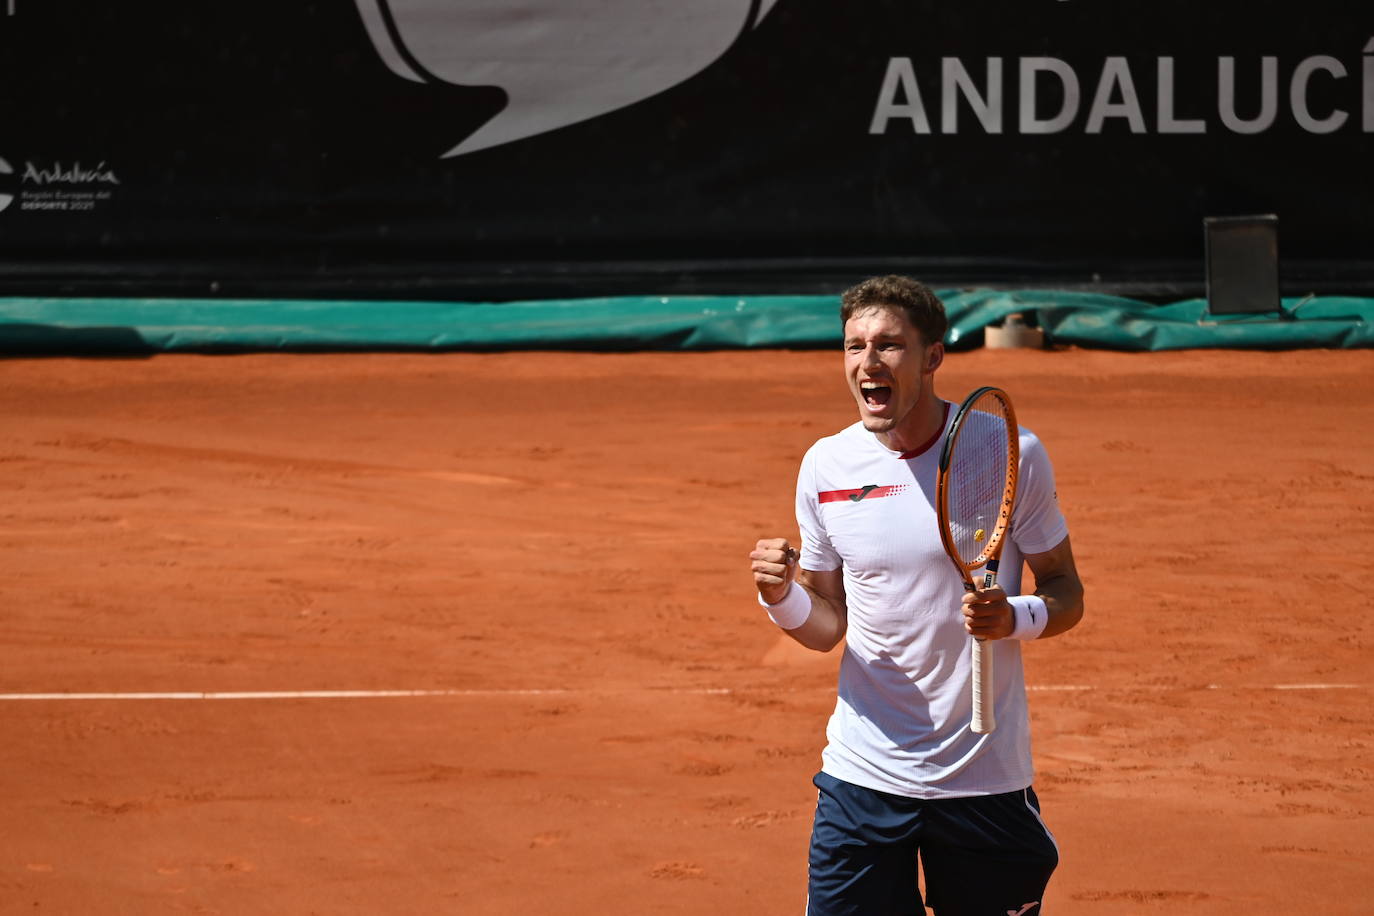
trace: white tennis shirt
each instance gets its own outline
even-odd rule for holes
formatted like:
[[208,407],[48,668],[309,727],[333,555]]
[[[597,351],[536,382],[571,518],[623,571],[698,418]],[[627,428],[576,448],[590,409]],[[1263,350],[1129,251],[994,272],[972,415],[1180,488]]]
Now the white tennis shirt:
[[[942,547],[934,505],[941,437],[919,454],[905,456],[883,446],[860,422],[814,444],[803,459],[798,478],[796,512],[802,538],[801,567],[818,571],[842,568],[848,611],[846,643],[839,674],[837,704],[828,724],[822,771],[842,781],[893,794],[924,799],[958,797],[1017,791],[1031,784],[1033,775],[1020,641],[993,640],[996,730],[985,736],[971,732],[970,641],[962,623],[963,580]],[[1020,431],[1020,480],[1010,533],[1002,555],[998,581],[1010,595],[1020,594],[1023,555],[1053,549],[1068,535],[1066,522],[1058,507],[1051,463],[1039,439],[1023,427]],[[955,411],[947,411],[946,429]]]

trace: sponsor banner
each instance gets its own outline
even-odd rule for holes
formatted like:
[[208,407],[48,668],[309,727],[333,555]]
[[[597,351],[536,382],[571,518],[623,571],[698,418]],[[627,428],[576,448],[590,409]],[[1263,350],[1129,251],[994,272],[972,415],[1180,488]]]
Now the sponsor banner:
[[341,0],[332,3],[94,4],[63,0],[0,0],[0,275],[12,291],[115,291],[394,295],[609,292],[732,286],[753,275],[783,289],[803,278],[902,269],[938,279],[1090,282],[1145,278],[1182,287],[1201,285],[1203,216],[1277,213],[1285,279],[1318,288],[1370,286],[1374,258],[1374,5],[1364,1],[1153,3],[1056,0],[834,3],[817,0]]

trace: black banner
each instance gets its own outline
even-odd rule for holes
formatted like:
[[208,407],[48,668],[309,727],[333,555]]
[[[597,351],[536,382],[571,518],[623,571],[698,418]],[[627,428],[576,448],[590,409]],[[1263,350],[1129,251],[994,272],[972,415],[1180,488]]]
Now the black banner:
[[174,294],[465,297],[818,289],[879,269],[914,272],[933,281],[1053,284],[1178,293],[1201,288],[1204,216],[1276,213],[1287,292],[1374,289],[1374,3],[1314,0],[1304,3],[1067,0],[839,3],[815,0],[382,0],[95,3],[70,0],[0,0],[0,279],[9,294]]

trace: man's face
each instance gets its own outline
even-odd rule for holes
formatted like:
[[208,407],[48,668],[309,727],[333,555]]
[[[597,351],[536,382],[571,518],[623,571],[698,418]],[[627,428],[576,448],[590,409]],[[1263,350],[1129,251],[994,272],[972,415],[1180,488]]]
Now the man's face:
[[942,344],[925,345],[920,333],[900,308],[876,306],[855,313],[844,325],[845,374],[865,428],[873,433],[887,433],[899,428],[931,384],[930,377],[938,363],[936,348],[942,353]]

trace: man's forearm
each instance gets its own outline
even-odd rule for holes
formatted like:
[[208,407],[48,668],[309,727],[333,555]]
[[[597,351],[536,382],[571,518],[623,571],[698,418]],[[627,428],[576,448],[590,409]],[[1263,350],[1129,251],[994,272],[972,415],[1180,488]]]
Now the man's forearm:
[[1061,634],[1074,627],[1082,619],[1084,606],[1083,602],[1084,592],[1081,582],[1076,575],[1066,575],[1053,576],[1043,581],[1037,581],[1035,592],[1045,603],[1048,614],[1048,623],[1039,638],[1047,638]]

